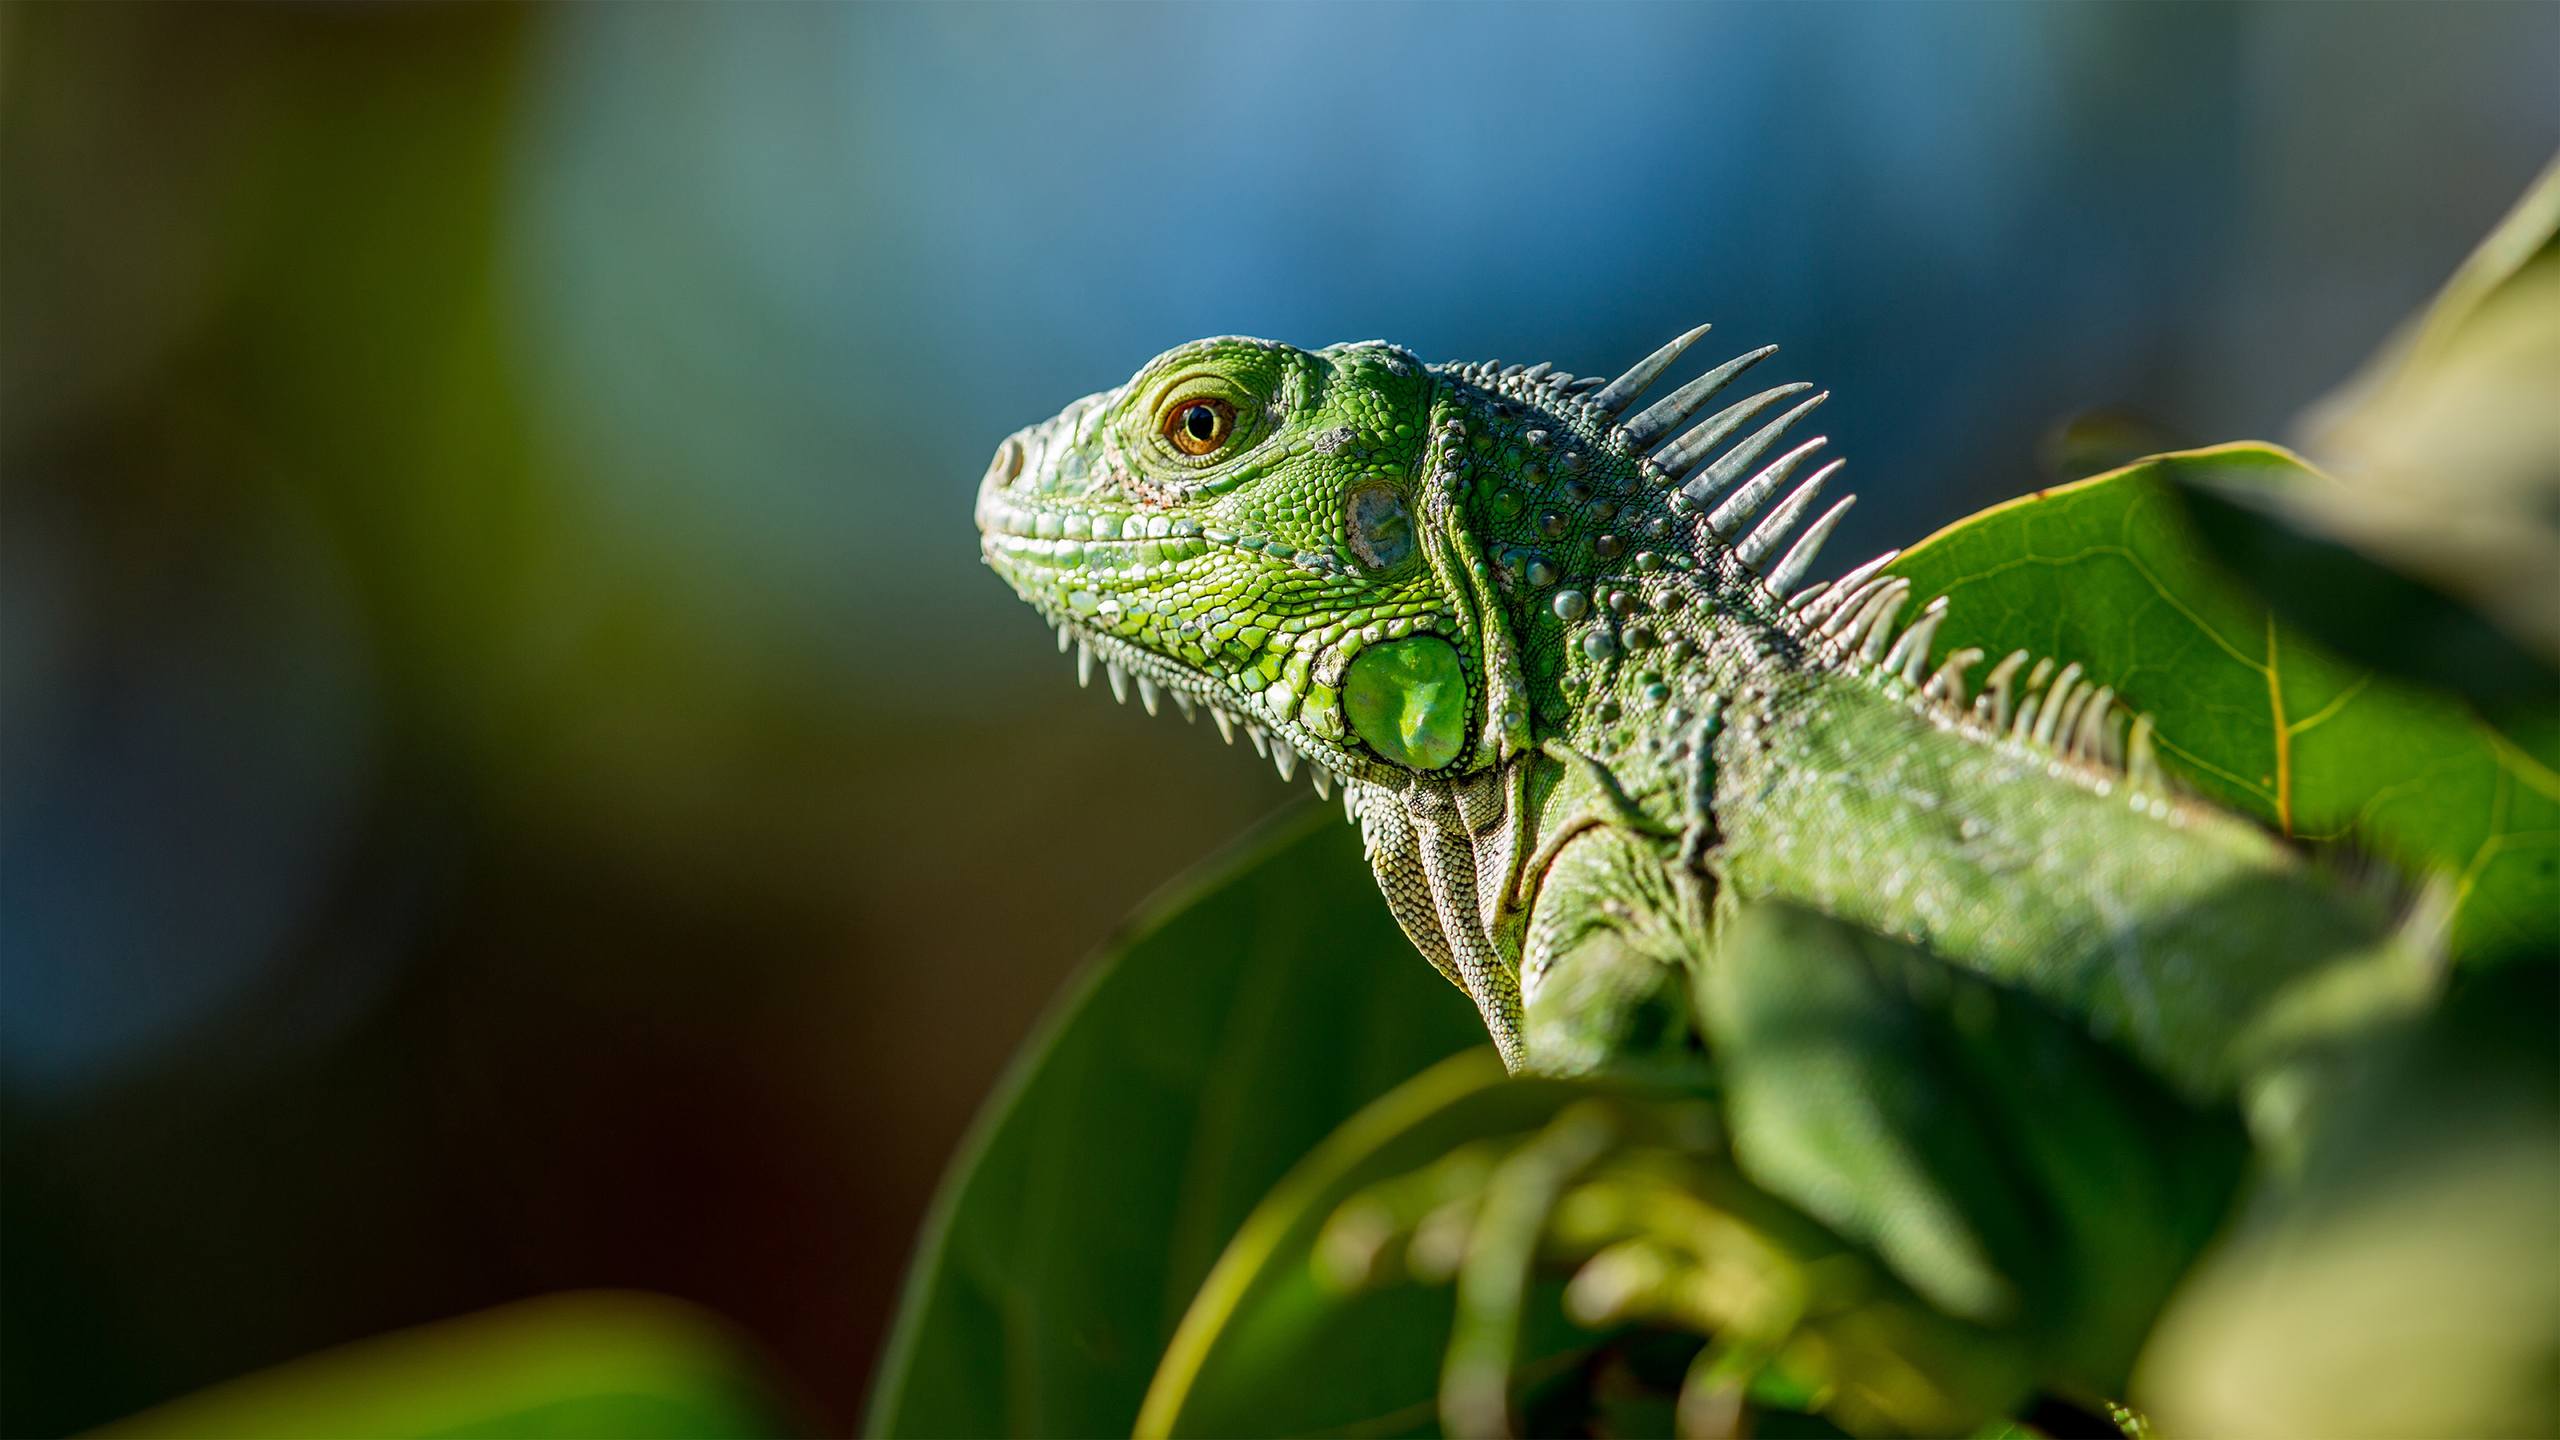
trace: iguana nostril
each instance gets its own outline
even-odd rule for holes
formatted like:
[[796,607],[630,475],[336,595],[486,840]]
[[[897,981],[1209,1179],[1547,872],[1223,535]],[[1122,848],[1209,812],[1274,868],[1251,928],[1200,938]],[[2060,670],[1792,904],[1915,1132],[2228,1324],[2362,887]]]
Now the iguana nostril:
[[1024,448],[1018,437],[1008,437],[1000,445],[988,468],[987,482],[998,487],[1009,485],[1021,475],[1024,464]]

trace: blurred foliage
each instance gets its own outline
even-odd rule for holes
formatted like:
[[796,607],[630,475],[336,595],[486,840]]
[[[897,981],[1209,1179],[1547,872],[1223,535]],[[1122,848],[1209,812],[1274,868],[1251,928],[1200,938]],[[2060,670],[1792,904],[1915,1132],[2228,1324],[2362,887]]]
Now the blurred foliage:
[[2515,738],[2488,726],[2459,701],[2349,665],[2279,621],[2197,548],[2172,485],[2267,485],[2266,475],[2317,482],[2296,458],[2269,446],[2233,445],[2166,456],[1994,509],[1919,543],[1892,565],[1923,596],[1947,595],[1953,603],[1933,645],[1932,664],[1959,648],[1981,648],[1988,664],[2015,649],[2078,663],[2155,722],[2163,763],[2199,794],[2295,837],[2370,843],[2418,874],[2444,872],[2453,888],[2452,949],[2461,960],[2488,958],[2540,940],[2560,913],[2560,719],[2541,714]]
[[2560,1431],[2560,1170],[2559,948],[2468,979],[2439,1011],[2365,1052],[2291,1183],[2264,1185],[2164,1318],[2136,1385],[2164,1434],[2547,1436]]
[[[2560,670],[2560,606],[2550,602],[2550,577],[2560,573],[2560,409],[2550,402],[2560,391],[2560,159],[2556,159],[2425,309],[2356,376],[2303,421],[2303,445],[2345,483],[2283,493],[2278,510],[2303,540],[2354,551],[2451,594],[2538,659],[2545,673],[2528,693],[2546,707],[2556,702],[2551,671]],[[2279,571],[2267,581],[2270,600],[2316,616],[2319,595],[2298,592]],[[2429,678],[2462,675],[2488,643],[2477,639],[2432,662]],[[2425,666],[2442,637],[2419,636],[2411,662]]]
[[[2081,1395],[2087,1411],[2122,1382],[2158,1304],[2221,1216],[2239,1170],[2239,1131],[2231,1115],[2199,1113],[2032,1001],[1950,972],[1936,960],[1801,912],[1755,907],[1732,932],[1738,963],[1715,970],[1707,999],[1741,1153],[1729,1151],[1711,1096],[1507,1077],[1480,1048],[1417,1077],[1344,1124],[1253,1208],[1171,1335],[1135,1429],[1153,1435],[1478,1433],[1507,1413],[1536,1433],[1579,1429],[1596,1410],[1659,1395],[1663,1417],[1743,1404],[1779,1417],[1822,1411],[1861,1433],[1970,1431],[2049,1388]],[[1085,1224],[1086,1246],[1133,1261],[1122,1283],[1043,1284],[1049,1262],[1004,1269],[948,1221],[932,1239],[873,1429],[888,1434],[1047,1433],[1110,1426],[1109,1413],[991,1411],[1125,1352],[1110,1316],[1155,1293],[1152,1263],[1120,1250],[1118,1213]],[[973,1319],[938,1294],[973,1271],[1034,1287],[1007,1322],[990,1303]],[[1680,1327],[1718,1339],[1647,1382],[1635,1358]],[[1002,1137],[958,1179],[959,1215],[1000,1185]],[[1088,1092],[1057,1083],[1047,1060],[1028,1073],[996,1135],[1004,1137],[1048,1079],[1060,1105]],[[1245,868],[1197,907],[1226,913],[1263,872]],[[1025,1355],[1025,1336],[1075,1335],[1074,1359]],[[939,1349],[954,1373],[920,1385],[917,1352]],[[1074,1213],[1073,1193],[1046,1191],[1043,1212]],[[1054,1146],[1078,1149],[1073,1130],[1050,1124]],[[1111,971],[1131,992],[1164,983]],[[1045,1224],[1031,1241],[1047,1256],[1058,1244]],[[1062,1035],[1087,1023],[1070,1007]]]
[[2191,446],[2148,417],[2112,410],[2088,410],[2067,415],[2044,434],[2038,447],[2038,471],[2048,486],[2080,480],[2124,467],[2150,456]]
[[2117,1394],[2168,1290],[2216,1228],[2243,1173],[2244,1139],[2234,1114],[2182,1104],[2158,1078],[2032,998],[1955,969],[1914,948],[1793,907],[1765,904],[1741,906],[1698,975],[1698,1007],[1723,1084],[1734,1153],[1743,1173],[1874,1255],[1938,1310],[2006,1337],[2031,1357],[2035,1379],[2092,1405]]
[[1107,1435],[1128,1431],[1176,1321],[1251,1207],[1283,1172],[1353,1111],[1436,1060],[1486,1040],[1471,1004],[1425,965],[1371,897],[1356,833],[1325,809],[1299,811],[1149,908],[1125,939],[1092,963],[999,1088],[935,1204],[868,1423],[880,1435]]
[[628,1293],[592,1292],[547,1297],[349,1345],[240,1379],[91,1432],[108,1440],[508,1440],[761,1440],[799,1432],[800,1426],[769,1391],[758,1366],[723,1324],[663,1298]]
[[[1346,1242],[1325,1229],[1336,1209],[1368,1186],[1433,1160],[1468,1156],[1469,1147],[1520,1141],[1581,1097],[1582,1087],[1546,1081],[1512,1082],[1487,1048],[1468,1052],[1414,1078],[1352,1119],[1310,1154],[1256,1206],[1184,1313],[1148,1389],[1134,1431],[1144,1436],[1233,1434],[1390,1435],[1431,1432],[1442,1350],[1450,1330],[1454,1299],[1445,1283],[1347,1287],[1319,1261],[1319,1250],[1333,1250],[1338,1272]],[[1565,1323],[1552,1281],[1532,1300],[1529,1314],[1546,1322],[1518,1338],[1510,1354],[1524,1383],[1553,1382],[1594,1348],[1596,1337]],[[1367,1254],[1347,1262],[1366,1271]]]
[[[1500,1077],[1488,1063],[1421,1076],[1335,1135],[1258,1210],[1192,1308],[1151,1393],[1141,1434],[1576,1432],[1606,1403],[1600,1377],[1664,1329],[1714,1337],[1655,1388],[1694,1434],[1751,1408],[1765,1429],[1817,1411],[1860,1433],[1966,1433],[2027,1402],[2039,1385],[2097,1397],[2120,1385],[2161,1298],[2218,1220],[2239,1168],[2240,1140],[2231,1117],[2189,1111],[2136,1069],[2026,998],[2003,994],[1914,951],[1783,906],[1744,908],[1700,981],[1722,1092],[1687,1093]],[[1310,1391],[1306,1374],[1341,1378]]]

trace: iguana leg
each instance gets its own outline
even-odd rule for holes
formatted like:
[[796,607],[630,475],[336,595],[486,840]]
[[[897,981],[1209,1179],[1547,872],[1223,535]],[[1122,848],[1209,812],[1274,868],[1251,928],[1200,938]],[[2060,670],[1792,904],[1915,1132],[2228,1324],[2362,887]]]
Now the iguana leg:
[[1601,1072],[1653,1076],[1683,1073],[1695,1067],[1699,1048],[1691,1008],[1689,967],[1705,930],[1705,881],[1676,874],[1664,864],[1660,841],[1608,825],[1594,825],[1581,831],[1559,849],[1538,882],[1524,941],[1522,972],[1525,1068],[1541,1074],[1584,1075]]

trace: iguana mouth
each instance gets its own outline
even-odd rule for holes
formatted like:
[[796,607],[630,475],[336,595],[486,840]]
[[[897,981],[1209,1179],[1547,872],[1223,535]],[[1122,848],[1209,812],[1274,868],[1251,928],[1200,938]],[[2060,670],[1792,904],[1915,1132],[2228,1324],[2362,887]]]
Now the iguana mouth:
[[[1231,745],[1240,730],[1258,754],[1270,760],[1283,782],[1295,780],[1302,761],[1319,796],[1329,797],[1336,783],[1348,786],[1352,777],[1337,772],[1294,721],[1277,721],[1259,712],[1250,699],[1211,682],[1189,668],[1082,623],[1085,615],[1102,615],[1104,606],[1119,603],[1085,588],[1068,591],[1063,612],[1036,584],[1016,583],[1018,561],[1009,559],[1001,537],[991,537],[984,551],[990,563],[1055,630],[1060,653],[1075,653],[1079,684],[1089,686],[1096,668],[1102,670],[1115,701],[1126,704],[1133,693],[1148,716],[1156,716],[1167,698],[1187,722],[1205,708],[1222,739]],[[1090,604],[1079,613],[1078,599]]]
[[1317,574],[1343,574],[1350,568],[1342,560],[1316,552],[1278,549],[1264,536],[1207,529],[1189,518],[1131,513],[1124,516],[1013,505],[1000,498],[982,503],[979,515],[983,550],[991,559],[1000,554],[1010,562],[1073,569],[1097,553],[1109,557],[1114,564],[1152,564],[1190,558],[1217,547],[1269,556]]

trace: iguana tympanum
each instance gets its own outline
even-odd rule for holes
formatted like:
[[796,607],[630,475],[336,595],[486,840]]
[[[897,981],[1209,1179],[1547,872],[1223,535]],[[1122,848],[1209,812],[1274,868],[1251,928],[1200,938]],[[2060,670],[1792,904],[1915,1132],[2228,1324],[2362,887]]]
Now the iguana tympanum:
[[1771,896],[1889,935],[2063,1009],[2194,1099],[2253,1101],[2352,1010],[2410,995],[2424,982],[2381,916],[2254,825],[2172,794],[2154,759],[2149,727],[2077,667],[2015,653],[1969,685],[1974,649],[1929,662],[1943,601],[1907,613],[1910,587],[1879,557],[1828,583],[1805,584],[1810,564],[1851,500],[1816,506],[1839,464],[1783,437],[1825,397],[1783,384],[1710,411],[1711,398],[1775,347],[1739,355],[1643,403],[1704,326],[1604,383],[1539,365],[1427,364],[1385,342],[1308,349],[1234,336],[1189,343],[1001,443],[976,500],[985,559],[1118,694],[1243,730],[1286,779],[1303,766],[1320,792],[1339,784],[1392,912],[1420,951],[1471,997],[1512,1068],[1571,1075],[1678,1064],[1695,1046],[1687,981],[1731,902]]

